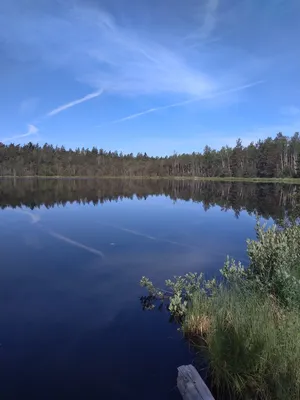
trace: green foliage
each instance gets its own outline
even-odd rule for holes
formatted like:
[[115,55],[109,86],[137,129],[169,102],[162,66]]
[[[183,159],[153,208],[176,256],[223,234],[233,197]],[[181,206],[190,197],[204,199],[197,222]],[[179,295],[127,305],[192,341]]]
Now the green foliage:
[[283,229],[279,228],[275,225],[267,229],[265,225],[261,225],[257,222],[256,228],[257,240],[247,240],[247,250],[249,258],[249,266],[246,268],[234,260],[228,258],[220,272],[228,282],[236,282],[242,280],[246,280],[253,288],[258,289],[273,296],[285,307],[300,307],[300,225],[294,224]]
[[[210,369],[213,386],[222,393],[234,399],[281,400],[300,399],[300,370],[299,366],[300,354],[300,279],[300,226],[294,223],[280,228],[276,226],[268,227],[256,223],[257,240],[247,240],[249,263],[248,268],[228,257],[221,271],[222,279],[218,284],[215,280],[205,281],[202,274],[188,274],[183,277],[175,277],[174,281],[165,281],[171,291],[167,298],[170,302],[169,310],[173,316],[179,315],[182,329],[184,333],[201,353],[205,352]],[[151,282],[144,277],[144,286],[149,288],[155,296],[156,290]]]
[[[220,271],[224,279],[226,284],[238,283],[243,284],[245,283],[254,290],[258,290],[275,298],[282,306],[290,308],[300,308],[300,227],[297,223],[290,226],[286,226],[284,229],[273,226],[267,229],[265,225],[261,225],[257,223],[256,228],[257,240],[247,240],[247,250],[249,258],[249,264],[246,269],[241,263],[227,257],[226,261],[223,267]],[[141,285],[147,288],[149,293],[156,298],[163,300],[167,299],[170,303],[169,310],[175,316],[183,317],[188,306],[188,301],[195,292],[199,292],[210,295],[214,294],[221,284],[217,284],[215,279],[210,281],[204,279],[203,274],[190,273],[183,276],[175,276],[173,280],[167,280],[165,283],[168,290],[164,292],[155,288],[152,282],[144,276],[141,281]]]
[[195,152],[191,154],[175,154],[163,157],[151,157],[146,154],[138,153],[135,157],[132,153],[126,154],[115,151],[107,151],[93,147],[91,150],[86,148],[68,149],[62,147],[55,147],[46,143],[43,147],[37,144],[29,143],[22,146],[14,144],[5,145],[0,142],[0,176],[70,176],[126,176],[130,177],[135,176],[212,177],[235,177],[239,178],[248,177],[276,178],[287,177],[292,178],[299,175],[300,136],[296,134],[291,137],[284,136],[280,133],[274,139],[269,138],[244,146],[239,138],[233,148],[226,146],[217,151],[205,145],[203,153]]
[[279,228],[274,225],[266,230],[265,227],[257,223],[256,230],[257,236],[257,240],[248,240],[247,243],[248,254],[250,262],[247,272],[247,279],[253,281],[262,291],[266,291],[277,298],[280,303],[284,306],[291,307],[300,307],[300,282],[299,278],[300,262],[300,225],[294,224],[283,229]]
[[[188,303],[195,292],[205,293],[205,294],[216,289],[216,280],[212,280],[208,281],[204,280],[203,274],[189,273],[183,276],[174,276],[173,280],[168,279],[164,282],[168,290],[162,290],[154,287],[153,283],[147,277],[142,277],[140,282],[141,286],[146,288],[151,298],[160,300],[162,301],[167,300],[169,304],[168,308],[173,317],[179,318],[183,317],[187,311]],[[154,304],[152,304],[149,308],[154,308]]]
[[[256,227],[257,240],[247,240],[247,250],[249,258],[249,264],[246,269],[241,263],[227,257],[226,261],[223,267],[220,271],[224,279],[226,284],[238,283],[243,284],[245,283],[254,290],[259,290],[275,298],[282,306],[290,308],[300,308],[300,228],[296,223],[281,229],[274,225],[266,229],[266,225],[260,225],[258,221]],[[210,281],[204,279],[203,274],[190,273],[183,276],[175,276],[173,281],[168,279],[165,283],[168,291],[164,292],[155,288],[151,281],[143,276],[141,281],[141,285],[147,288],[150,294],[160,299],[168,299],[170,302],[170,312],[175,315],[183,316],[187,308],[189,300],[195,292],[199,292],[212,295],[222,284],[217,284],[215,279]]]
[[188,308],[183,324],[183,331],[188,337],[192,337],[195,348],[203,355],[203,340],[196,342],[194,335],[200,335],[204,338],[205,348],[205,356],[209,363],[213,387],[221,394],[227,393],[227,398],[242,399],[285,400],[300,399],[300,371],[299,367],[300,351],[300,314],[295,311],[284,311],[280,308],[275,300],[259,291],[254,291],[246,285],[234,285],[220,287],[213,297],[206,298],[198,294],[193,297]]
[[233,259],[228,256],[223,267],[220,271],[221,275],[229,282],[238,281],[247,277],[247,273],[244,266],[239,262],[241,261],[237,262]]

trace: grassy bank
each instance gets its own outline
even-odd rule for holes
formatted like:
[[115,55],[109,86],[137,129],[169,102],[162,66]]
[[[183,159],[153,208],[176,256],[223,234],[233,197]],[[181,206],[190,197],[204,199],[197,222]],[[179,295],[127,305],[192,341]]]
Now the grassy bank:
[[298,312],[294,310],[284,310],[271,298],[249,289],[237,287],[220,289],[210,300],[197,295],[193,297],[183,322],[183,331],[193,344],[196,350],[206,357],[209,364],[212,384],[215,391],[221,395],[225,393],[234,399],[299,399],[300,387],[300,372],[299,368],[300,352],[300,317]]
[[300,399],[300,281],[300,227],[296,225],[279,229],[272,227],[267,230],[257,225],[257,240],[248,240],[249,265],[245,268],[239,263],[228,258],[221,272],[222,279],[205,281],[203,275],[189,274],[166,281],[167,291],[156,289],[147,278],[142,278],[141,285],[147,288],[152,299],[159,299],[167,304],[169,311],[180,325],[183,333],[201,356],[205,358],[209,366],[210,381],[215,392],[221,395],[226,394],[226,398],[238,399],[281,400]]
[[267,178],[225,177],[208,177],[186,176],[48,176],[36,175],[34,176],[0,176],[0,179],[52,179],[117,179],[164,179],[173,180],[171,179],[180,180],[195,180],[206,181],[229,182],[239,182],[262,183],[272,183],[295,184],[300,184],[300,178]]
[[[199,180],[217,181],[232,182],[249,182],[276,183],[287,183],[300,184],[300,178],[248,178],[244,177],[240,178],[236,177],[195,177],[192,179]],[[175,179],[181,179],[179,178],[181,177],[177,178]]]

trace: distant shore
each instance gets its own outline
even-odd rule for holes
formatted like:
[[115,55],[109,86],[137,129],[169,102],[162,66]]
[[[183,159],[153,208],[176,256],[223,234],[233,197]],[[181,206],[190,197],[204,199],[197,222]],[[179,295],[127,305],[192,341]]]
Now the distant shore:
[[41,176],[37,175],[29,176],[10,176],[0,176],[0,179],[94,179],[98,180],[103,179],[153,179],[184,180],[192,180],[209,181],[232,182],[272,183],[295,184],[300,184],[300,178],[260,178],[256,177],[252,178],[240,177],[209,177],[189,176],[191,177],[183,176],[119,176]]

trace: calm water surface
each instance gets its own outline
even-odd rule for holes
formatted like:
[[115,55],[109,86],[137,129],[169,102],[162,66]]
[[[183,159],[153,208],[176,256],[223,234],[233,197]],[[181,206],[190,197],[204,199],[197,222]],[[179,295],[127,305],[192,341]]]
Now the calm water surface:
[[142,310],[139,297],[147,293],[139,286],[139,279],[145,274],[159,286],[163,286],[164,279],[192,271],[206,273],[209,277],[217,273],[228,254],[247,263],[245,238],[254,238],[255,212],[270,223],[279,218],[296,216],[299,196],[299,187],[291,186],[169,181],[79,181],[31,180],[20,181],[2,180],[0,187],[0,399],[107,399],[180,399],[176,389],[177,366],[193,362],[195,356],[177,331],[175,325],[168,323],[167,312],[147,312]]

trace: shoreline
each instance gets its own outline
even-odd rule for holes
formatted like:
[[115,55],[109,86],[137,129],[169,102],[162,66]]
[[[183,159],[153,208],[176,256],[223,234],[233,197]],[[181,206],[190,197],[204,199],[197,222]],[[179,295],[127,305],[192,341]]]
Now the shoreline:
[[132,180],[180,180],[201,181],[224,182],[266,183],[298,184],[300,185],[300,178],[261,178],[225,177],[198,177],[176,176],[113,176],[45,176],[36,175],[32,176],[0,176],[0,179],[48,179],[61,180],[65,179],[72,180],[70,179],[81,180],[79,179],[86,180],[117,179]]

